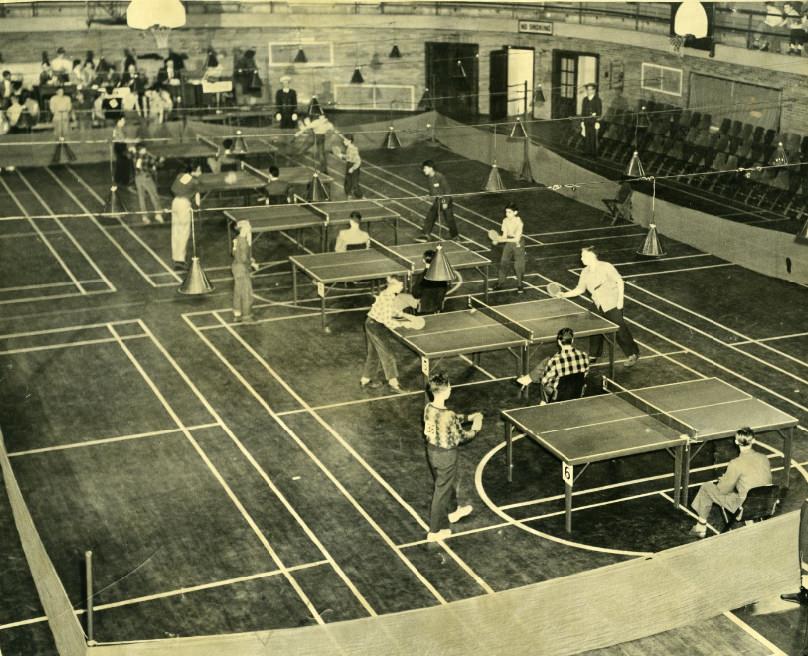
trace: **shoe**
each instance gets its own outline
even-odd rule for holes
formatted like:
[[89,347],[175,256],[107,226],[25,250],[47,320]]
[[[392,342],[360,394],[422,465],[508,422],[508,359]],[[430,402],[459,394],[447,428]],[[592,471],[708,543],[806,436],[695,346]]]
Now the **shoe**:
[[406,394],[410,391],[406,389],[401,387],[400,384],[396,385],[388,384],[389,389],[392,391],[399,394]]
[[525,293],[525,289],[524,286],[520,285],[519,287],[518,285],[516,292],[521,295]]
[[420,243],[425,243],[429,241],[429,237],[421,235],[414,239],[415,242]]
[[785,593],[780,595],[780,598],[784,601],[795,603],[802,605],[808,605],[808,590],[804,587],[800,586],[799,592],[793,593]]
[[242,315],[240,314],[235,314],[234,312],[233,317],[233,321],[236,322],[241,322],[242,320]]
[[143,215],[142,219],[142,223],[145,225],[149,225],[151,222],[147,215]]
[[458,507],[454,512],[450,512],[448,516],[450,523],[455,523],[459,521],[463,518],[471,514],[473,509],[471,505],[466,505]]
[[706,524],[697,523],[690,529],[689,534],[697,537],[702,538],[706,537],[707,529]]
[[154,220],[159,224],[164,224],[165,222],[163,215],[160,213],[156,214],[155,213]]
[[360,388],[365,389],[378,389],[383,386],[382,382],[370,380],[372,381],[364,382],[360,381]]
[[516,382],[523,387],[527,387],[529,385],[533,382],[530,376],[531,375],[524,375],[517,378],[516,377]]
[[639,359],[639,358],[638,354],[633,354],[628,357],[628,358],[624,365],[625,368],[630,368],[636,365]]
[[433,542],[442,541],[450,537],[452,533],[450,527],[436,532],[428,532],[426,540],[429,542]]
[[254,324],[257,322],[256,321],[253,315],[247,315],[242,318],[242,322],[246,324]]

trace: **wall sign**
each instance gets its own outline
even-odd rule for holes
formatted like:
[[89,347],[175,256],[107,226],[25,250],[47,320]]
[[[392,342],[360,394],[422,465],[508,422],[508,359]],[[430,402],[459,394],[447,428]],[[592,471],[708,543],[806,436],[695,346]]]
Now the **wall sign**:
[[553,35],[553,22],[547,21],[523,20],[518,20],[518,33],[524,33],[546,35]]

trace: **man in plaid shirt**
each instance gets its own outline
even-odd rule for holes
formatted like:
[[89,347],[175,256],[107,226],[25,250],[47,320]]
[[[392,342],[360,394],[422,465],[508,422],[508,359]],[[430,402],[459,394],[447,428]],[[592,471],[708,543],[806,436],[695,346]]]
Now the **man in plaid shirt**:
[[559,380],[568,375],[579,373],[587,374],[589,367],[589,359],[587,354],[573,347],[574,331],[570,328],[562,328],[557,335],[557,342],[559,349],[553,356],[544,360],[528,374],[516,379],[519,384],[526,386],[533,382],[541,382],[543,399],[555,400]]

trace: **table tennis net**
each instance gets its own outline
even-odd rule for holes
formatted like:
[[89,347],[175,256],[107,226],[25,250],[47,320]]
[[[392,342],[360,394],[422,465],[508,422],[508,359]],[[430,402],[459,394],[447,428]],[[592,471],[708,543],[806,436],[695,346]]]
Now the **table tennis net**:
[[87,650],[86,637],[69,598],[52,562],[47,553],[32,518],[12,469],[8,455],[0,432],[0,464],[10,506],[21,544],[41,603],[44,610],[60,656],[84,656]]
[[470,310],[477,310],[513,331],[527,340],[532,340],[534,336],[532,331],[528,328],[497,310],[495,306],[490,306],[473,296],[469,296],[468,306]]
[[411,273],[413,273],[415,269],[415,264],[409,259],[398,252],[379,242],[377,240],[371,239],[371,243],[376,250],[390,259],[399,264],[404,268]]
[[604,388],[619,398],[625,401],[661,423],[669,427],[680,434],[692,437],[696,437],[696,432],[695,428],[676,418],[669,413],[654,405],[640,396],[635,392],[627,389],[610,379],[604,379]]
[[243,170],[248,172],[269,184],[271,181],[270,176],[254,166],[245,161],[241,161],[242,170]]

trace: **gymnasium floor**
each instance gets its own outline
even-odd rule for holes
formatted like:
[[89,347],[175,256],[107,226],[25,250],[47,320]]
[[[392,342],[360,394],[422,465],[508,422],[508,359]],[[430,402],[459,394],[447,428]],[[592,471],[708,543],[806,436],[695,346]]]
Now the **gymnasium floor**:
[[[287,256],[301,251],[289,235],[261,239],[254,256],[270,266],[255,280],[257,324],[233,325],[226,230],[223,217],[207,216],[198,235],[203,264],[217,289],[205,298],[182,298],[169,260],[169,226],[142,225],[132,217],[99,219],[109,182],[106,164],[23,169],[0,176],[0,214],[25,218],[1,221],[0,422],[18,479],[44,543],[77,610],[82,608],[83,551],[93,550],[96,576],[96,639],[103,642],[292,627],[432,606],[587,570],[686,543],[692,517],[671,507],[671,467],[666,455],[639,456],[591,466],[576,492],[575,533],[564,533],[562,488],[557,462],[525,439],[515,443],[515,482],[507,484],[499,409],[519,406],[512,362],[500,353],[484,354],[479,368],[459,359],[445,362],[455,385],[451,405],[486,412],[484,431],[462,452],[461,493],[476,509],[442,548],[425,545],[431,483],[418,426],[422,405],[420,362],[409,351],[398,349],[402,383],[413,392],[403,396],[361,391],[357,385],[364,354],[362,323],[370,298],[365,289],[350,288],[329,304],[330,335],[322,332],[314,288],[306,287],[306,299],[292,306]],[[541,298],[546,281],[576,282],[580,246],[596,243],[626,278],[627,316],[643,353],[638,367],[617,372],[617,380],[628,388],[717,376],[805,421],[808,408],[804,287],[763,277],[680,243],[662,239],[667,255],[651,262],[634,256],[645,235],[640,226],[605,224],[599,211],[544,191],[466,196],[455,207],[461,230],[476,251],[490,248],[484,233],[500,221],[505,201],[516,200],[526,225],[530,298]],[[773,600],[688,627],[596,652],[600,654],[798,654],[805,620],[798,609]],[[398,151],[364,151],[363,181],[368,198],[387,198],[403,214],[402,243],[416,237],[425,208],[419,163],[433,157],[458,192],[479,190],[489,169],[442,149],[419,144]],[[4,654],[56,653],[3,496],[0,500],[0,546],[11,564],[0,605],[0,647]],[[797,509],[808,492],[805,471],[808,453],[799,427],[785,512]],[[691,486],[715,477],[713,453],[706,449],[696,461]],[[465,307],[465,295],[482,292],[482,281],[469,274],[448,309]],[[782,467],[781,439],[764,435],[763,446],[777,475]],[[514,291],[492,293],[491,304],[517,300]],[[378,225],[375,238],[392,244],[392,229]],[[724,443],[714,453],[719,462],[734,456]],[[525,186],[503,172],[507,187]],[[338,188],[342,168],[331,166]]]

